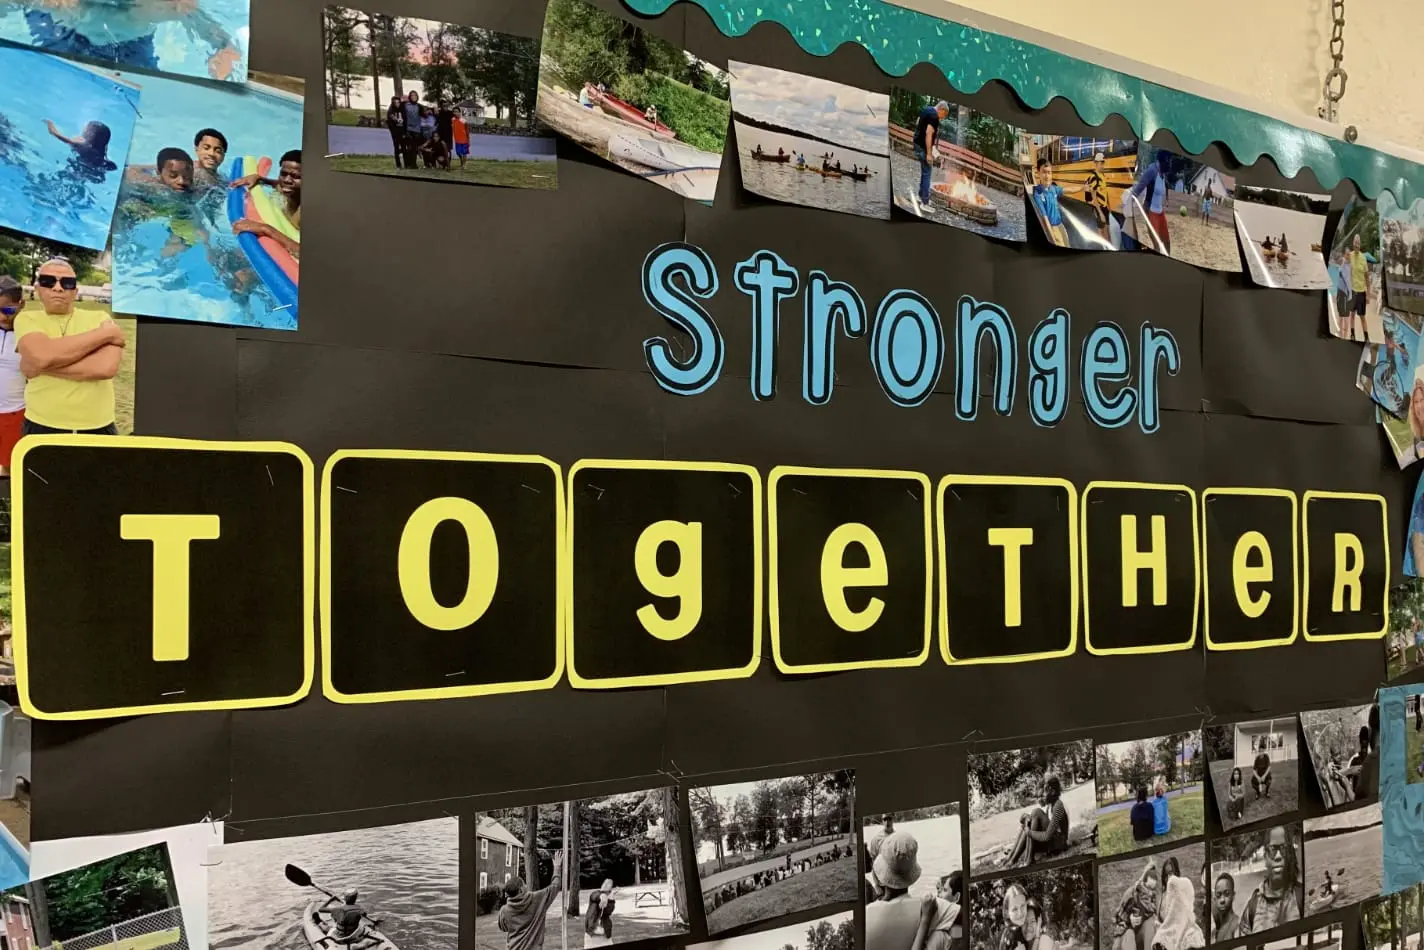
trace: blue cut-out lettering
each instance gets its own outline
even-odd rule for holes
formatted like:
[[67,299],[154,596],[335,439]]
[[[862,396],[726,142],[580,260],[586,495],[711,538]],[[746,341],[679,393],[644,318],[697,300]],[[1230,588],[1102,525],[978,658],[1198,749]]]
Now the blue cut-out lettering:
[[1028,408],[1032,421],[1037,425],[1047,427],[1057,425],[1065,415],[1069,401],[1068,392],[1070,333],[1070,315],[1066,310],[1059,308],[1054,310],[1034,328],[1028,342],[1028,354],[1030,363]]
[[979,357],[983,336],[988,335],[992,340],[998,357],[994,383],[994,407],[999,414],[1008,415],[1012,412],[1017,376],[1017,354],[1016,331],[1006,312],[996,304],[978,301],[967,295],[959,298],[955,328],[956,360],[956,415],[960,420],[971,421],[976,418],[980,394],[979,375]]
[[[665,320],[692,337],[692,354],[686,359],[678,359],[666,337],[651,337],[644,341],[645,357],[652,375],[662,388],[675,394],[689,396],[704,392],[716,382],[722,369],[725,349],[723,338],[715,322],[693,296],[705,299],[716,295],[720,281],[710,256],[700,248],[683,242],[672,242],[658,246],[646,256],[642,270],[642,286],[645,299]],[[686,289],[673,282],[680,277]]]
[[902,289],[888,293],[878,308],[871,335],[871,354],[873,367],[884,392],[897,406],[908,407],[918,406],[928,398],[939,378],[944,358],[945,340],[940,317],[928,300],[915,291]]
[[848,338],[862,337],[868,328],[864,301],[854,287],[846,283],[832,280],[820,270],[814,270],[809,275],[804,305],[805,336],[803,354],[803,397],[814,405],[825,405],[830,401],[835,381],[835,335],[838,324]]
[[799,274],[773,251],[761,250],[737,264],[735,270],[735,284],[740,291],[752,297],[753,312],[751,386],[754,398],[761,402],[775,397],[779,342],[780,301],[794,295],[799,287]]
[[1130,358],[1127,338],[1121,327],[1109,322],[1099,322],[1084,340],[1082,351],[1082,387],[1088,415],[1099,425],[1108,428],[1121,427],[1133,419],[1136,413],[1138,396],[1135,386],[1124,385],[1111,396],[1103,390],[1103,383],[1126,383],[1130,378]]
[[1157,375],[1159,363],[1165,361],[1167,373],[1175,377],[1180,367],[1180,352],[1174,337],[1169,331],[1157,329],[1149,323],[1143,323],[1140,333],[1140,387],[1141,401],[1139,417],[1139,425],[1144,433],[1153,433],[1160,427],[1160,395]]

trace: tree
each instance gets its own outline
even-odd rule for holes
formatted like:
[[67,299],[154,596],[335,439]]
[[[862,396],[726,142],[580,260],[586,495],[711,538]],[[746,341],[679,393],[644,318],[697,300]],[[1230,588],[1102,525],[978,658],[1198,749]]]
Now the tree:
[[770,781],[761,781],[754,786],[751,802],[753,813],[750,833],[752,846],[761,851],[768,851],[778,843],[778,817],[776,787]]
[[1120,767],[1123,781],[1132,793],[1139,788],[1149,786],[1154,773],[1152,764],[1148,757],[1145,740],[1133,743],[1124,757]]
[[1097,777],[1102,783],[1100,787],[1105,788],[1107,793],[1105,802],[1100,798],[1100,804],[1107,804],[1116,800],[1116,787],[1118,780],[1117,772],[1118,764],[1109,747],[1104,746],[1099,750],[1096,760]]
[[439,23],[434,29],[427,30],[426,40],[428,51],[428,61],[421,69],[426,99],[432,102],[450,101],[453,97],[463,94],[463,79],[455,58],[453,28]]
[[525,880],[530,889],[539,889],[540,884],[538,853],[539,811],[538,806],[525,806],[523,815],[524,823],[523,846],[525,866],[524,873]]
[[719,871],[725,869],[724,830],[724,810],[713,794],[710,787],[689,787],[688,795],[690,812],[693,818],[694,840],[709,840],[714,846],[715,857]]
[[833,928],[829,921],[823,919],[810,926],[807,932],[805,950],[854,950],[855,942],[852,924],[848,919]]
[[675,926],[687,927],[689,922],[687,894],[682,874],[683,858],[681,850],[680,817],[675,786],[669,786],[660,790],[661,798],[659,803],[664,831],[665,865],[669,887],[672,922]]
[[40,265],[51,257],[61,256],[70,261],[81,283],[104,283],[110,280],[109,272],[99,269],[100,261],[105,257],[104,252],[75,247],[42,239],[4,233],[0,233],[0,274],[10,274],[23,284],[31,283]]
[[569,833],[565,844],[569,850],[566,859],[569,870],[568,875],[569,883],[566,915],[576,918],[581,917],[579,883],[581,875],[582,857],[582,837],[583,827],[581,810],[579,801],[570,801],[567,805],[569,816]]
[[1165,782],[1168,787],[1173,787],[1177,784],[1178,760],[1184,756],[1185,733],[1177,733],[1157,738],[1154,750],[1157,764]]
[[177,906],[178,901],[165,846],[158,845],[142,849],[49,877],[31,886],[37,891],[43,890],[41,899],[45,906],[50,940],[64,941],[102,929],[114,922],[128,920]]
[[509,112],[513,126],[522,114],[527,124],[532,124],[538,94],[539,44],[537,40],[469,27],[455,27],[453,33],[454,56],[468,93],[476,95],[499,112]]
[[355,76],[360,69],[355,30],[360,14],[335,6],[326,6],[323,12],[323,37],[327,87],[326,110],[329,124],[331,111],[343,99],[348,108],[350,104],[350,92],[354,84]]

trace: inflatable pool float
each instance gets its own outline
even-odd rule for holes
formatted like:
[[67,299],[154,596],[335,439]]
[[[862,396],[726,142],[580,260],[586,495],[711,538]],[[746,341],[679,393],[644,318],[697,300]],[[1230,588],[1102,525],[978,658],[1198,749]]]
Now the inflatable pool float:
[[[295,321],[298,310],[299,262],[275,240],[249,233],[237,234],[238,242],[255,271],[280,307],[290,311]],[[245,218],[262,222],[295,241],[300,241],[300,235],[266,189],[258,188],[229,190],[227,210],[230,224],[234,225]],[[246,156],[233,160],[230,176],[235,180],[244,176],[255,174],[267,177],[271,169],[271,158]]]

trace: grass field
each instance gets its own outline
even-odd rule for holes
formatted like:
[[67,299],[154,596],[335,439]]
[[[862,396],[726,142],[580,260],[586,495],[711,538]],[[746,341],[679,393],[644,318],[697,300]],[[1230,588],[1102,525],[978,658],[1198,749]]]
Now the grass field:
[[1229,779],[1233,766],[1231,760],[1213,762],[1210,767],[1212,784],[1223,827],[1228,830],[1298,809],[1300,760],[1274,763],[1271,771],[1272,781],[1269,797],[1257,797],[1250,784],[1251,769],[1249,765],[1242,767],[1243,782],[1245,791],[1245,806],[1242,819],[1228,817],[1227,808]]
[[1416,730],[1414,718],[1406,714],[1404,726],[1405,742],[1405,765],[1407,782],[1412,783],[1424,782],[1424,731]]
[[454,161],[450,169],[422,168],[411,170],[395,168],[391,156],[375,156],[343,155],[329,160],[332,168],[338,171],[498,186],[552,190],[557,187],[556,164],[551,161],[470,159],[463,169]]
[[725,903],[706,917],[709,935],[745,925],[826,905],[856,900],[858,888],[856,861],[840,860],[814,868]]
[[1338,893],[1330,906],[1343,907],[1380,895],[1383,883],[1383,847],[1381,826],[1376,824],[1357,831],[1307,840],[1305,844],[1306,902],[1307,908],[1320,899],[1325,871],[1329,869]]
[[[1097,869],[1097,889],[1099,945],[1102,950],[1114,950],[1113,920],[1122,899],[1128,888],[1132,886],[1149,862],[1153,863],[1160,878],[1160,869],[1167,858],[1176,857],[1183,877],[1191,883],[1195,892],[1198,888],[1202,870],[1206,861],[1206,845],[1198,843],[1140,858],[1127,857],[1120,860],[1099,863]],[[1205,918],[1205,903],[1198,901],[1201,917]],[[1198,921],[1205,935],[1207,923],[1203,918]]]
[[[137,323],[133,318],[115,317],[116,321],[123,330],[127,341],[121,360],[120,368],[115,380],[116,423],[120,434],[132,434],[134,427],[134,404],[137,337]],[[108,311],[104,305],[88,302],[80,302],[75,305],[76,311]],[[42,305],[37,301],[26,302],[25,312],[42,310]]]
[[1127,853],[1142,848],[1149,848],[1204,833],[1204,793],[1200,789],[1167,800],[1171,827],[1168,834],[1138,842],[1133,839],[1130,821],[1130,808],[1120,808],[1098,816],[1098,854],[1103,857]]
[[0,545],[0,622],[8,624],[11,618],[11,577],[10,544],[8,541]]
[[[1387,672],[1387,679],[1394,680],[1424,663],[1420,648],[1412,644],[1403,649],[1398,655],[1389,660]],[[1394,418],[1386,415],[1386,424]]]

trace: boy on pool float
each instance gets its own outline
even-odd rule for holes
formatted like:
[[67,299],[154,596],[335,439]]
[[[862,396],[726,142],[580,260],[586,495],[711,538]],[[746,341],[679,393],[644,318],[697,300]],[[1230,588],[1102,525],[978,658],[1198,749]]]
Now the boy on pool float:
[[[281,157],[278,176],[275,181],[255,174],[243,176],[230,183],[231,188],[250,188],[260,185],[274,187],[283,199],[282,209],[291,225],[300,233],[300,218],[302,162],[300,150],[290,150]],[[248,218],[244,218],[234,223],[233,230],[235,234],[249,233],[270,239],[277,243],[296,259],[300,259],[300,243],[267,223]]]
[[160,68],[154,42],[157,27],[168,22],[177,22],[191,36],[215,51],[208,59],[207,72],[212,79],[228,80],[243,56],[224,28],[208,13],[201,9],[201,0],[109,0],[99,3],[70,0],[27,0],[20,4],[34,45],[49,52],[66,54],[156,70]]

